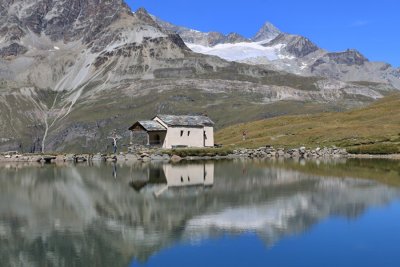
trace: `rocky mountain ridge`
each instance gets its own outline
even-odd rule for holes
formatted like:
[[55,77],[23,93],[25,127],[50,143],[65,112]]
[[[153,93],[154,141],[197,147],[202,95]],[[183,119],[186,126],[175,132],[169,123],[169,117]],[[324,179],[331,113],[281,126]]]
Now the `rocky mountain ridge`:
[[237,33],[233,32],[226,34],[214,31],[208,32],[203,32],[185,27],[175,25],[169,22],[167,22],[153,15],[152,17],[156,23],[162,27],[162,28],[174,33],[179,34],[185,43],[192,44],[197,44],[212,47],[221,44],[228,44],[258,42],[263,42],[274,39],[276,37],[282,32],[272,24],[270,22],[266,22],[259,30],[253,38],[247,38]]
[[271,23],[267,21],[263,25],[252,39],[252,41],[257,42],[263,42],[267,40],[272,40],[282,33],[278,28]]
[[177,26],[170,23],[162,20],[156,17],[157,16],[152,16],[155,22],[159,25],[164,29],[170,32],[178,34],[185,42],[190,43],[194,43],[203,45],[208,46],[214,46],[219,44],[230,43],[251,42],[251,40],[244,37],[237,33],[230,33],[226,35],[222,33],[213,31],[204,33],[196,30],[189,29],[189,28]]
[[[376,83],[383,83],[400,90],[400,69],[397,69],[386,63],[378,62],[371,62],[363,55],[358,51],[354,49],[350,49],[340,52],[329,52],[319,47],[306,37],[281,32],[275,26],[267,22],[252,39],[247,39],[243,41],[237,40],[231,42],[225,39],[224,42],[205,42],[204,39],[207,34],[186,28],[179,27],[179,31],[170,23],[168,29],[181,35],[186,44],[194,51],[199,53],[218,56],[229,61],[243,62],[250,64],[267,66],[271,69],[275,70],[284,71],[304,76],[319,76],[327,78],[337,79],[348,82],[360,81]],[[204,38],[187,38],[188,32],[195,32],[197,36],[201,36]]]

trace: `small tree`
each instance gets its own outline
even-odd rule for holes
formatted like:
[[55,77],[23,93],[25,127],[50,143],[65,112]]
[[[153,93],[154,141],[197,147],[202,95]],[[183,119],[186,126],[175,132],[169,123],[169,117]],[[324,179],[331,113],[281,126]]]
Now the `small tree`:
[[112,140],[113,153],[115,154],[117,153],[118,145],[117,146],[118,140],[122,138],[121,136],[117,135],[116,129],[114,129],[111,134],[108,138],[108,139],[112,139]]

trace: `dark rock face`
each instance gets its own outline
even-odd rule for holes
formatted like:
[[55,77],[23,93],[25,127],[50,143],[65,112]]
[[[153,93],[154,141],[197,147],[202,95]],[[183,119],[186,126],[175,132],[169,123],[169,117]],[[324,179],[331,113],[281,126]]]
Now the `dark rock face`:
[[139,8],[134,14],[134,16],[138,18],[138,20],[139,20],[160,30],[162,30],[162,29],[154,20],[147,11],[147,10],[143,8]]
[[[340,64],[350,66],[360,66],[364,65],[364,63],[368,62],[368,59],[364,57],[361,53],[356,50],[348,50],[344,52],[330,53],[328,53],[324,56],[318,59],[311,67],[312,70],[323,64],[332,63]],[[391,66],[386,64],[382,67],[384,68],[388,68]]]
[[218,32],[210,32],[208,35],[208,41],[210,45],[210,46],[214,46],[221,43],[224,43],[225,37],[224,35]]
[[249,42],[250,40],[244,37],[239,34],[235,33],[231,33],[226,36],[226,41],[224,42],[229,43],[236,43],[245,42]]
[[38,35],[43,34],[47,35],[52,41],[57,41],[62,40],[66,42],[83,39],[85,43],[89,44],[102,37],[102,31],[114,21],[124,15],[131,14],[128,6],[121,0],[106,1],[96,0],[89,0],[85,1],[79,0],[60,1],[54,0],[41,0],[37,1],[26,8],[22,8],[29,3],[22,2],[20,6],[23,10],[19,10],[18,16],[7,14],[7,11],[15,1],[6,1],[2,0],[0,4],[2,8],[2,18],[0,18],[1,25],[7,25],[0,30],[0,34],[5,32],[9,35],[8,39],[12,40],[16,40],[20,39],[24,31],[30,31]]
[[[51,10],[52,10],[53,5],[54,5],[51,0],[42,0],[44,1],[39,1],[34,5],[31,6],[24,11],[27,12],[23,15],[25,16],[19,18],[24,26],[33,32],[37,34],[39,34],[46,30],[48,22],[45,18],[46,14]],[[51,26],[51,22],[50,25],[48,26]]]
[[268,45],[282,44],[286,44],[285,50],[291,54],[299,58],[301,58],[306,56],[318,50],[319,50],[319,48],[307,38],[301,36],[284,34],[280,34],[280,35],[275,38],[275,39],[268,43]]
[[211,47],[220,44],[232,43],[247,42],[252,41],[237,33],[230,33],[226,35],[219,32],[201,32],[197,31],[184,27],[177,26],[170,23],[157,18],[158,17],[153,17],[157,24],[165,31],[172,33],[177,34],[181,37],[183,41],[187,43],[200,44]]
[[328,53],[327,56],[329,59],[337,63],[338,64],[345,64],[350,66],[353,65],[362,65],[366,62],[368,62],[368,59],[363,56],[359,51],[355,50],[350,50],[350,49],[344,52],[332,53]]
[[[181,49],[184,51],[190,51],[178,34],[171,34],[166,37],[150,39],[149,38],[145,38],[142,44],[132,43],[126,44],[114,49],[113,51],[106,51],[101,53],[96,59],[94,65],[97,69],[104,64],[110,59],[117,57],[129,58],[136,54],[142,55],[146,54],[146,50],[150,47],[158,47],[168,46],[173,49]],[[144,65],[136,64],[135,66],[131,66],[129,70],[131,75],[143,73],[149,70],[150,66],[148,65]],[[163,50],[159,50],[151,48],[149,50],[148,56],[155,59],[161,59],[164,57]]]
[[190,50],[185,44],[181,37],[177,34],[169,34],[168,37],[169,41],[170,39],[172,43],[176,45],[180,48],[187,51],[191,51]]
[[5,41],[10,42],[18,42],[24,36],[24,32],[21,27],[21,24],[16,17],[11,17],[1,26],[0,31],[0,36],[5,36]]
[[236,33],[231,33],[227,35],[217,32],[211,32],[207,34],[207,38],[208,46],[215,46],[219,44],[233,43],[246,42],[250,42],[250,40]]
[[219,44],[232,43],[246,42],[250,42],[250,40],[236,33],[231,33],[227,35],[217,32],[212,32],[208,33],[208,42],[210,46],[214,46]]
[[16,43],[12,43],[12,44],[8,46],[1,49],[0,50],[0,57],[3,58],[14,57],[25,53],[28,51],[26,47],[23,46]]
[[396,69],[393,71],[393,72],[396,77],[400,78],[400,68]]
[[296,38],[287,48],[290,53],[298,57],[303,57],[312,53],[318,50],[319,48],[313,43],[308,39],[303,37],[299,37],[301,38]]

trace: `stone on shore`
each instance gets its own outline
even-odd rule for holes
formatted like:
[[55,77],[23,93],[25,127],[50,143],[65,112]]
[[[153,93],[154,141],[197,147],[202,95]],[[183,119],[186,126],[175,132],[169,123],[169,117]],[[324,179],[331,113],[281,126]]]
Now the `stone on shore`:
[[126,155],[122,154],[120,154],[116,156],[117,162],[125,162],[127,160]]
[[65,157],[65,161],[72,162],[70,161],[75,161],[75,155],[73,154],[67,154]]
[[64,155],[57,155],[54,161],[57,162],[64,162],[65,160],[65,159]]
[[129,162],[138,161],[139,159],[139,157],[138,156],[134,154],[129,154],[129,153],[125,155],[126,162],[127,161],[131,161]]
[[178,162],[182,160],[182,158],[181,157],[177,155],[173,155],[170,160],[172,161],[170,162]]
[[93,161],[98,161],[96,162],[101,161],[105,161],[105,158],[99,153],[94,155],[93,156],[91,159]]

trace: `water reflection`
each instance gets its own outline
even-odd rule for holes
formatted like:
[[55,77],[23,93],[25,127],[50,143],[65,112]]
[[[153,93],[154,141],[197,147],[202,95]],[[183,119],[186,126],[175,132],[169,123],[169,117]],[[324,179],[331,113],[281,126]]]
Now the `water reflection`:
[[114,179],[117,179],[117,165],[114,161],[112,164],[112,175]]
[[[224,234],[235,234],[249,231],[255,233],[269,245],[276,244],[283,236],[304,232],[323,219],[338,215],[354,219],[371,207],[388,203],[400,197],[400,189],[373,180],[353,179],[364,171],[371,173],[373,163],[361,162],[339,162],[301,165],[293,162],[237,161],[206,162],[189,164],[168,164],[102,165],[95,166],[77,165],[60,166],[48,165],[9,165],[0,167],[0,262],[5,266],[127,266],[132,258],[145,262],[151,255],[178,242],[195,242]],[[353,174],[346,166],[351,163],[355,165],[350,168],[358,172]],[[395,167],[389,174],[397,173]]]
[[163,195],[172,197],[176,195],[177,192],[183,193],[196,194],[203,190],[213,186],[214,182],[214,162],[201,162],[203,163],[181,164],[174,164],[148,165],[147,174],[147,179],[143,180],[142,177],[132,177],[132,180],[130,184],[136,191],[148,194],[149,193],[153,193],[155,197],[159,198]]

